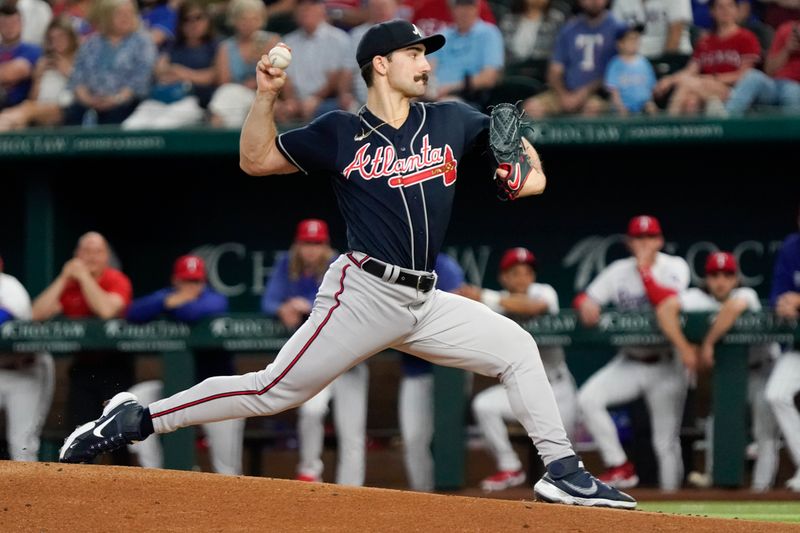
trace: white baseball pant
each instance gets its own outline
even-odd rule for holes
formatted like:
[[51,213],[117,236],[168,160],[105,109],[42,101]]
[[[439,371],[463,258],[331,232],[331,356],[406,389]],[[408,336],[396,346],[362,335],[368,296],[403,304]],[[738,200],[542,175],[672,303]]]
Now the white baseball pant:
[[322,282],[310,317],[285,344],[274,361],[263,370],[242,375],[213,377],[170,397],[150,404],[149,408],[156,433],[165,433],[187,426],[235,418],[269,415],[297,406],[316,394],[339,375],[378,352],[391,347],[434,363],[463,369],[498,378],[505,385],[512,408],[532,439],[545,464],[574,454],[560,418],[534,339],[516,323],[467,298],[437,290],[426,292],[385,281],[360,269],[358,263],[366,258],[358,252],[341,256],[331,265]]
[[434,490],[434,465],[431,446],[434,430],[434,417],[433,402],[434,378],[432,372],[411,376],[403,376],[400,385],[398,402],[399,422],[404,449],[404,462],[409,485],[412,490],[428,492]]
[[[243,438],[245,425],[245,419],[232,419],[223,421],[203,424],[202,428],[209,445],[209,457],[213,471],[221,474],[242,475]],[[163,468],[163,450],[160,440],[157,435],[153,435],[143,441],[128,446],[130,452],[136,454],[139,465],[146,468]],[[136,396],[142,404],[147,405],[158,400],[163,397],[163,383],[159,380],[148,380],[136,384],[128,390]]]
[[53,358],[49,353],[35,354],[33,364],[20,369],[0,369],[0,407],[6,411],[6,435],[10,458],[15,461],[38,461],[41,431],[51,406],[55,383],[55,374]]
[[[497,385],[487,388],[476,395],[472,402],[473,414],[491,454],[495,458],[498,471],[517,471],[522,469],[522,464],[509,439],[506,421],[517,422],[503,386]],[[572,437],[577,421],[577,389],[574,379],[565,362],[560,361],[555,368],[546,368],[562,420],[568,436]]]
[[771,406],[795,466],[800,474],[800,415],[793,399],[800,389],[800,351],[787,351],[778,358],[767,383],[765,393],[767,401]]
[[338,457],[336,479],[337,484],[356,486],[363,486],[365,477],[366,430],[369,371],[366,364],[360,364],[341,375],[317,394],[298,408],[298,433],[300,462],[297,469],[298,473],[322,479],[324,467],[321,457],[324,445],[324,422],[332,399],[334,411],[333,416],[338,445]]
[[620,353],[588,379],[578,391],[578,402],[584,424],[590,432],[604,462],[609,467],[621,465],[627,461],[627,456],[620,442],[616,427],[607,409],[612,406],[626,403],[643,396],[649,412],[652,431],[652,443],[659,465],[659,476],[660,488],[665,491],[674,491],[681,487],[683,476],[683,465],[680,441],[680,428],[687,389],[687,379],[685,370],[679,358],[673,357],[654,363],[645,363]]
[[[779,459],[780,438],[778,425],[765,394],[767,382],[773,365],[766,364],[763,368],[750,371],[748,382],[748,399],[751,409],[752,433],[757,445],[757,454],[752,474],[751,485],[752,490],[759,492],[765,491],[773,487],[777,471]],[[706,436],[705,466],[706,472],[713,473],[714,423],[714,416],[709,416],[706,422],[705,432]]]

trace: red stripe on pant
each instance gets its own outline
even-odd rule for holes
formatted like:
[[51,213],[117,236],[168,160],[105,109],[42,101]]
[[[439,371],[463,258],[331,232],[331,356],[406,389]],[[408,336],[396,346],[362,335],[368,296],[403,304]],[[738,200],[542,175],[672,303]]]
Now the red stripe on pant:
[[214,400],[235,396],[244,395],[261,395],[267,392],[281,381],[299,360],[318,336],[331,317],[334,310],[339,307],[340,303],[339,297],[344,292],[344,281],[347,269],[352,265],[345,265],[340,279],[340,288],[334,296],[335,302],[324,319],[310,338],[282,373],[263,389],[259,390],[230,391],[199,399],[158,413],[151,413],[151,419],[153,419]]

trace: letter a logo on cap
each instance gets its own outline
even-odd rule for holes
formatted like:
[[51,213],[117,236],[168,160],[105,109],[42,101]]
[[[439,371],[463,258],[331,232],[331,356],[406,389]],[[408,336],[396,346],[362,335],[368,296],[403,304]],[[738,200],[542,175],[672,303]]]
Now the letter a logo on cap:
[[422,38],[422,34],[418,27],[412,23],[413,29],[412,33],[417,35]]

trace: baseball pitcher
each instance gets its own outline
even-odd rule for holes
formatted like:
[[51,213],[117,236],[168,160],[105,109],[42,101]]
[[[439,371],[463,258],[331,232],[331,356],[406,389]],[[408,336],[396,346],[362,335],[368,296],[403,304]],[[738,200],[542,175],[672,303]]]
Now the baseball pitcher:
[[495,120],[461,102],[423,103],[411,101],[424,94],[431,67],[426,57],[446,44],[442,35],[424,36],[413,24],[399,19],[372,26],[361,40],[356,55],[368,88],[367,105],[357,114],[339,111],[327,113],[306,126],[278,135],[273,118],[275,100],[286,79],[284,70],[272,67],[266,55],[258,62],[258,91],[240,137],[240,166],[251,175],[296,174],[292,179],[305,181],[326,178],[331,181],[347,227],[349,250],[333,262],[325,275],[310,316],[265,370],[235,377],[215,377],[164,400],[142,407],[130,393],[117,394],[106,406],[100,418],[77,428],[66,440],[59,455],[62,461],[83,462],[127,442],[197,424],[240,417],[274,414],[304,402],[345,371],[388,347],[437,363],[496,377],[504,384],[516,417],[523,423],[548,469],[533,489],[539,499],[551,502],[633,508],[636,500],[594,478],[583,467],[566,434],[534,339],[518,324],[469,299],[436,289],[437,276],[434,266],[444,238],[454,198],[459,164],[469,154],[494,167],[499,194],[507,200],[543,192],[546,181],[537,152],[526,139],[511,142],[519,114],[507,108]]

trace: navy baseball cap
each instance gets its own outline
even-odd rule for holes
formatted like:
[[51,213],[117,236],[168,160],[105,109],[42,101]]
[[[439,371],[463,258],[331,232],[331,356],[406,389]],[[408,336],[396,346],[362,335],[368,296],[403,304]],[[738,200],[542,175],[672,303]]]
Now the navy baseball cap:
[[361,39],[357,48],[356,57],[359,67],[363,67],[372,61],[375,56],[385,56],[394,51],[418,44],[424,44],[427,54],[435,52],[445,45],[445,37],[439,33],[427,37],[413,24],[401,18],[373,25]]
[[629,33],[633,32],[641,34],[645,31],[645,25],[640,23],[634,23],[636,24],[627,25],[623,24],[617,27],[615,32],[615,36],[616,40],[620,40],[626,36]]

